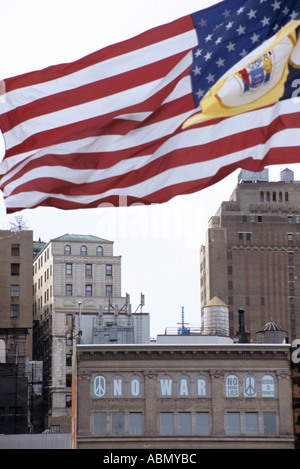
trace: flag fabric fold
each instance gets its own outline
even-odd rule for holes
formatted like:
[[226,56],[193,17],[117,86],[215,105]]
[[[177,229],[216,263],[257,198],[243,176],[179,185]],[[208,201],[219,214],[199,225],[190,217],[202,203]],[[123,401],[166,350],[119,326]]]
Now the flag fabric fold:
[[109,203],[116,206],[137,202],[145,204],[165,202],[175,196],[198,191],[218,181],[239,167],[255,171],[262,170],[265,165],[298,162],[300,114],[298,101],[300,53],[298,38],[300,0],[225,0],[209,8],[157,27],[128,40],[106,47],[72,63],[57,65],[4,80],[2,86],[5,91],[0,103],[0,125],[5,145],[5,154],[0,166],[0,187],[3,192],[7,212],[43,206],[71,209],[97,207]]

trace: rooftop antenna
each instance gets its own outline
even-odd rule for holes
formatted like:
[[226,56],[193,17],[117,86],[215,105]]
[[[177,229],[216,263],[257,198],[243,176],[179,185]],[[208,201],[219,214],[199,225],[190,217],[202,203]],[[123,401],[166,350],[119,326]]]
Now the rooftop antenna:
[[184,320],[184,307],[182,307],[182,311],[181,316],[182,316],[181,327],[178,328],[178,335],[186,335],[190,334],[190,328],[186,328],[185,325],[186,324]]
[[16,232],[29,229],[28,220],[24,217],[20,215],[16,216],[15,215],[14,221],[10,222],[11,227],[11,231]]

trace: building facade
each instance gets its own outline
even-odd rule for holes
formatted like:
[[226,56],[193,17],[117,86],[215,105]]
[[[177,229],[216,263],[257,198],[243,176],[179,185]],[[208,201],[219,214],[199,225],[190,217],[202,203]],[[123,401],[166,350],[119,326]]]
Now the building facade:
[[193,344],[109,345],[77,345],[76,350],[74,404],[73,441],[77,449],[159,449],[166,450],[170,449],[269,448],[294,448],[291,375],[289,346],[280,344],[202,344],[198,342]]
[[29,230],[12,231],[8,230],[0,230],[0,257],[1,261],[0,272],[0,283],[1,287],[0,302],[0,363],[13,363],[24,364],[26,356],[32,360],[32,290],[33,286],[32,273],[33,245],[33,232]]
[[201,300],[202,309],[216,295],[229,306],[229,318],[230,336],[233,337],[238,329],[238,316],[237,311],[241,308],[245,310],[247,331],[249,331],[251,340],[255,339],[255,334],[269,321],[273,321],[286,330],[290,342],[300,336],[300,319],[296,313],[300,303],[300,184],[294,180],[292,171],[287,169],[281,173],[281,180],[277,182],[269,182],[267,169],[262,173],[241,172],[238,184],[229,201],[224,201],[215,215],[210,219],[205,245],[201,247],[200,266]]
[[113,256],[113,242],[93,236],[65,234],[46,243],[39,242],[34,244],[35,255],[33,267],[34,273],[34,306],[33,310],[34,328],[34,341],[35,359],[42,360],[44,364],[45,392],[48,403],[48,411],[45,426],[57,432],[70,432],[71,426],[71,389],[72,367],[72,339],[73,329],[85,337],[84,325],[90,325],[90,333],[93,329],[89,317],[98,316],[100,304],[106,312],[112,304],[124,305],[127,299],[121,297],[121,256]]

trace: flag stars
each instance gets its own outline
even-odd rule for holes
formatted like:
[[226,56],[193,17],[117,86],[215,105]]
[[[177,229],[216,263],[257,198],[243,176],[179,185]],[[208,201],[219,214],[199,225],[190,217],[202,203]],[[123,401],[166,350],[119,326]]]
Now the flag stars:
[[214,82],[214,78],[216,76],[210,73],[209,74],[206,78],[208,82],[209,83]]
[[199,49],[199,47],[195,52],[195,58],[199,58],[201,55],[203,51],[203,49]]
[[263,27],[269,25],[270,19],[271,18],[267,18],[265,15],[262,21],[261,19],[261,22]]
[[204,57],[205,61],[206,61],[211,59],[212,53],[211,52],[207,52],[207,53]]
[[222,13],[224,17],[224,19],[226,19],[231,16],[231,11],[230,10],[226,10]]
[[206,20],[202,18],[201,19],[199,23],[199,24],[201,27],[202,28],[206,26],[207,26],[207,20]]
[[249,18],[250,21],[252,18],[256,18],[256,16],[257,10],[252,10],[251,8],[250,12],[247,13],[247,14]]
[[243,12],[245,8],[246,7],[240,7],[238,11],[237,9],[237,13],[238,15],[242,13],[243,13]]
[[228,31],[233,25],[234,24],[233,21],[229,21],[231,22],[227,22],[229,23],[225,26],[227,30]]
[[272,6],[274,11],[278,9],[280,9],[280,2],[277,1],[277,0],[270,6]]
[[247,52],[244,48],[243,51],[239,54],[242,58],[246,56],[248,54],[248,50]]
[[222,40],[222,37],[218,37],[216,41],[215,42],[216,45],[220,44]]
[[225,47],[228,49],[228,53],[235,50],[235,43],[232,43],[230,40],[230,43]]
[[236,30],[238,33],[240,37],[242,34],[246,34],[245,33],[246,28],[244,26],[240,25],[238,29]]
[[196,92],[196,94],[199,100],[205,95],[205,91],[204,91],[200,89]]
[[212,40],[212,34],[210,34],[206,36],[205,41],[206,42],[210,42],[208,41]]
[[193,70],[194,75],[196,76],[201,74],[201,67],[196,66]]
[[253,45],[256,41],[257,43],[259,40],[260,35],[255,33],[251,36],[250,40],[251,39]]
[[216,63],[218,67],[218,68],[226,66],[224,64],[225,60],[221,58],[219,58],[217,62],[216,60]]

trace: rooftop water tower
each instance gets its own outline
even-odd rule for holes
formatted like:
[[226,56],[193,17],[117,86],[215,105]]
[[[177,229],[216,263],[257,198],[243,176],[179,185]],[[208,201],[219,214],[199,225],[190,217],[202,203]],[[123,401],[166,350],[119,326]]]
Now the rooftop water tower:
[[203,322],[202,333],[205,335],[210,335],[229,336],[229,310],[226,304],[216,296],[203,308]]

